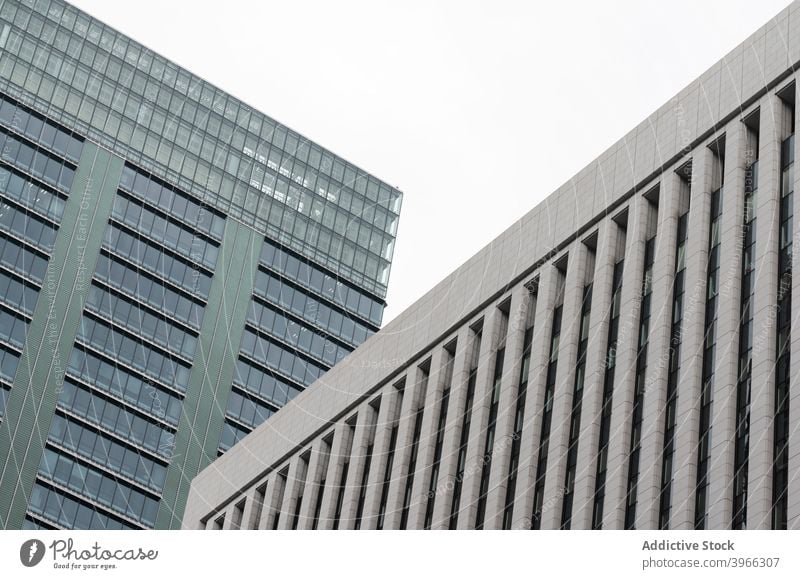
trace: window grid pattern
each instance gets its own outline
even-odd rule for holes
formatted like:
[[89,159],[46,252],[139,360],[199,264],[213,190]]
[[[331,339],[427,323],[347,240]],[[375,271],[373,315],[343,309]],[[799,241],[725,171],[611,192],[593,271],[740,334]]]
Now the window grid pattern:
[[166,467],[163,463],[145,455],[135,448],[125,445],[102,432],[95,430],[74,417],[57,413],[54,417],[48,439],[48,444],[58,449],[68,450],[95,465],[120,475],[136,486],[159,493],[162,490],[166,475]]
[[112,435],[117,439],[141,449],[166,461],[171,457],[175,442],[174,428],[169,428],[164,424],[153,421],[151,417],[125,406],[119,405],[118,401],[94,391],[89,387],[68,377],[63,384],[58,403],[65,415],[80,417],[101,432]]
[[86,299],[86,308],[106,320],[123,326],[134,332],[138,332],[159,346],[186,360],[191,360],[194,355],[197,343],[197,335],[193,332],[188,331],[146,307],[131,302],[127,299],[97,284],[92,284]]
[[63,122],[151,172],[157,173],[185,190],[194,192],[228,215],[298,248],[303,254],[361,285],[370,286],[382,298],[385,293],[401,201],[401,193],[227,94],[60,0],[49,0],[31,7],[7,0],[0,8],[0,24],[9,25],[5,45],[7,57],[0,68],[0,87],[43,110],[56,114]]
[[252,300],[247,319],[251,327],[272,337],[279,339],[284,343],[310,356],[327,368],[333,366],[349,354],[353,348],[324,333],[319,329],[297,317],[285,314],[280,309],[256,300]]
[[42,115],[23,105],[8,95],[0,94],[0,126],[50,151],[67,160],[76,166],[80,158],[83,145],[82,138]]
[[115,221],[168,247],[182,258],[187,259],[194,264],[211,271],[215,268],[219,250],[219,244],[206,239],[191,228],[187,227],[139,202],[120,194],[115,197],[111,215]]
[[0,233],[16,239],[43,251],[48,254],[52,251],[58,225],[29,212],[26,208],[19,207],[12,203],[0,202]]
[[199,330],[203,317],[203,303],[179,286],[160,278],[141,269],[136,265],[114,256],[110,253],[99,255],[94,278],[95,285],[99,281],[117,290],[133,301],[146,305],[158,312],[165,319],[176,320],[195,330]]
[[230,427],[226,427],[218,452],[222,454],[245,433],[258,426],[291,398],[345,357],[377,329],[373,321],[382,317],[383,303],[355,289],[301,256],[269,239],[264,239],[245,331],[242,338],[234,383],[240,387],[230,391],[225,420]]
[[139,233],[112,222],[107,229],[104,240],[104,246],[109,253],[119,257],[156,276],[179,287],[190,294],[195,295],[203,301],[207,300],[211,284],[212,274],[196,267],[188,260],[181,257],[175,252],[161,245],[157,242],[143,237]]
[[10,309],[24,314],[29,318],[33,315],[33,311],[37,301],[39,292],[39,288],[27,280],[18,276],[11,272],[0,270],[0,304]]
[[249,361],[258,360],[268,368],[280,374],[285,378],[300,384],[309,384],[321,376],[328,368],[312,361],[309,356],[305,356],[293,348],[279,342],[276,338],[263,335],[247,326],[243,333],[240,353],[247,355]]
[[346,310],[349,315],[355,316],[375,329],[380,327],[385,302],[369,295],[313,263],[296,254],[289,249],[281,246],[266,238],[262,248],[260,262],[268,269],[299,284],[304,288],[322,296],[337,306]]
[[74,180],[75,166],[70,162],[26,139],[10,132],[0,126],[0,161],[5,164],[29,175],[36,181],[58,190],[67,195]]
[[157,495],[141,490],[104,469],[51,448],[46,448],[42,458],[37,477],[42,480],[59,485],[62,489],[88,499],[94,507],[105,513],[113,512],[139,525],[150,527],[154,525],[158,507]]
[[98,510],[93,503],[78,498],[65,492],[54,485],[50,485],[40,479],[34,484],[29,501],[29,513],[42,518],[52,526],[79,530],[94,529],[117,530],[142,528],[137,525],[111,514]]
[[247,359],[240,357],[237,361],[237,367],[234,377],[234,385],[250,393],[255,395],[278,408],[284,405],[302,391],[303,387],[283,378],[276,373],[264,369]]
[[56,223],[60,223],[66,202],[64,193],[48,188],[37,182],[32,180],[23,172],[0,164],[0,194],[6,202],[10,201],[36,214],[49,219]]
[[[77,495],[108,517],[113,513],[138,527],[153,527],[176,439],[175,434],[197,344],[199,325],[215,262],[219,241],[213,237],[213,215],[209,213],[211,233],[201,235],[195,226],[178,225],[171,212],[186,210],[195,201],[154,181],[152,190],[169,203],[157,208],[148,205],[151,181],[128,167],[125,173],[133,191],[137,182],[148,191],[141,200],[133,193],[118,191],[86,302],[67,369],[67,378],[58,400],[58,413],[51,423],[45,458],[39,468],[38,478],[53,482],[53,492]],[[221,231],[225,221],[215,227]],[[198,217],[195,224],[206,222]]]
[[48,261],[63,212],[66,197],[72,182],[75,164],[82,150],[82,140],[0,93],[0,418],[4,415],[8,396],[25,343],[28,328],[45,278]]
[[228,404],[226,410],[226,417],[235,419],[239,426],[245,426],[253,429],[262,423],[278,410],[275,406],[261,399],[248,391],[244,391],[234,386],[228,398]]
[[177,426],[181,408],[182,394],[170,385],[159,384],[103,354],[79,346],[74,349],[70,356],[66,374],[78,382],[90,386],[92,390],[110,396],[117,402],[127,404],[173,426]]
[[293,285],[291,281],[276,274],[259,269],[256,274],[254,290],[254,295],[318,327],[322,333],[329,334],[336,337],[356,347],[375,332],[372,328],[322,300],[310,291]]
[[211,239],[221,243],[225,227],[225,220],[224,216],[176,188],[166,184],[155,176],[145,173],[126,163],[121,176],[119,187],[121,191],[140,201],[143,207],[148,208],[152,212],[160,213],[173,219],[184,228],[190,227],[195,231],[206,236]]

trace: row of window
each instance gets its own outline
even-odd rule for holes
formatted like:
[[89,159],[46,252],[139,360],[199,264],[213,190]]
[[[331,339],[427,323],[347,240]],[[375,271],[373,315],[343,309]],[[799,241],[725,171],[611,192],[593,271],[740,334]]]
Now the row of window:
[[19,353],[0,343],[0,380],[4,381],[10,385],[13,381],[16,372],[20,357]]
[[74,452],[80,456],[135,481],[144,486],[158,492],[162,490],[166,475],[166,467],[139,452],[112,439],[103,433],[87,427],[71,418],[56,414],[53,418],[48,439]]
[[235,425],[230,422],[231,421],[225,420],[220,440],[219,449],[219,454],[221,454],[228,450],[252,431],[239,425]]
[[41,284],[46,274],[48,259],[28,246],[17,240],[0,235],[0,264]]
[[20,105],[5,95],[0,93],[0,124],[17,132],[23,134],[28,138],[42,146],[77,164],[80,158],[83,144],[82,139],[73,135],[54,123]]
[[151,207],[168,214],[182,223],[187,224],[221,242],[224,233],[225,223],[225,218],[211,209],[203,203],[196,200],[171,187],[162,184],[138,171],[127,164],[123,169],[119,187],[145,202]]
[[28,507],[29,511],[43,517],[64,528],[81,530],[86,529],[99,529],[112,530],[137,529],[138,527],[115,517],[107,515],[84,503],[64,494],[60,491],[45,485],[38,481],[34,484],[29,500]]
[[236,372],[234,376],[234,383],[259,396],[274,403],[277,407],[281,407],[302,391],[301,387],[290,383],[278,374],[255,365],[247,360],[239,358],[236,365]]
[[260,259],[262,263],[271,269],[290,278],[306,288],[322,295],[331,301],[377,326],[381,323],[384,306],[382,302],[371,297],[339,280],[333,275],[325,272],[314,265],[299,258],[269,240],[265,240],[262,249]]
[[199,330],[203,318],[204,310],[203,306],[184,294],[166,285],[160,280],[143,271],[135,265],[126,263],[105,254],[100,253],[96,267],[94,277],[105,282],[126,295],[142,302],[159,312],[184,323],[195,330]]
[[25,171],[48,185],[68,193],[74,179],[75,169],[65,161],[43,150],[38,150],[33,146],[14,135],[8,133],[0,128],[0,158],[8,163]]
[[191,360],[195,352],[198,339],[196,335],[192,334],[170,322],[167,318],[155,314],[143,307],[115,294],[104,288],[93,284],[90,289],[86,299],[86,307],[93,311],[111,319],[116,323],[124,326],[130,331],[140,335],[171,351]]
[[[224,167],[230,175],[285,205],[291,210],[309,213],[310,207],[317,205],[310,212],[315,220],[340,234],[345,234],[346,229],[350,228],[349,237],[374,253],[380,255],[381,249],[380,240],[389,238],[384,233],[392,235],[396,232],[396,215],[358,195],[354,195],[293,156],[273,147],[259,146],[257,151],[250,150],[245,146],[246,157],[228,153]],[[188,143],[189,151],[196,154],[203,152],[203,147],[198,140],[193,143],[191,137]],[[369,239],[371,231],[375,240],[373,247],[363,238]],[[361,230],[360,239],[354,235],[355,230]],[[219,159],[224,151],[217,150]]]
[[144,205],[118,194],[115,198],[112,213],[113,217],[151,239],[156,241],[168,247],[194,263],[199,263],[213,271],[219,254],[219,245],[208,241],[193,230],[187,229],[175,221],[167,218]]
[[56,222],[60,222],[66,202],[62,196],[30,180],[6,166],[0,164],[0,196],[14,201],[34,212],[49,218]]
[[204,299],[208,298],[212,279],[210,274],[193,266],[185,261],[169,254],[163,247],[157,246],[137,235],[124,230],[114,223],[110,223],[106,231],[104,243],[112,252],[138,264],[144,269],[176,284],[193,294],[197,295]]
[[26,333],[29,325],[29,320],[21,314],[5,309],[5,307],[0,307],[0,340],[5,342],[22,350],[24,346]]
[[68,370],[71,374],[108,393],[140,409],[173,425],[177,425],[182,405],[181,400],[176,394],[167,391],[160,385],[92,352],[74,347],[68,365]]
[[256,274],[254,290],[255,294],[300,316],[324,330],[355,346],[359,345],[375,332],[371,328],[329,306],[308,292],[291,286],[275,274],[269,273],[259,269]]
[[21,209],[13,205],[0,201],[0,232],[6,232],[23,239],[34,246],[49,252],[53,248],[57,232],[57,226],[39,217],[25,209]]
[[[256,204],[260,191],[250,190],[246,183],[236,183],[221,171],[224,163],[201,161],[193,155],[188,156],[182,152],[170,160],[170,153],[177,147],[159,147],[159,143],[175,127],[168,125],[153,131],[147,131],[141,128],[148,124],[151,107],[128,94],[126,110],[130,108],[131,120],[124,119],[118,114],[110,116],[107,106],[95,106],[96,102],[80,91],[70,94],[68,86],[36,70],[36,78],[29,79],[30,64],[14,67],[15,57],[11,55],[7,74],[14,83],[27,88],[33,92],[43,91],[44,97],[54,102],[56,107],[65,109],[67,115],[77,117],[93,126],[135,150],[144,151],[146,156],[165,164],[198,183],[211,183],[210,190],[217,190],[222,182],[222,195],[228,202],[236,196],[245,201],[248,220],[254,220],[253,205],[247,201],[251,196]],[[380,264],[363,250],[351,246],[350,253],[356,256],[354,267],[358,268],[361,276],[365,270],[373,282],[379,274],[378,284],[385,284],[385,273],[379,272]],[[70,62],[71,73],[65,83],[72,83],[72,73],[77,79],[81,75],[88,80],[87,88],[93,84],[98,91],[102,84],[102,77],[95,77]],[[20,49],[10,51],[23,59],[23,47],[30,45],[29,50],[36,50],[36,43],[28,37],[23,41],[13,30],[8,42]],[[49,47],[39,47],[52,57],[62,71],[68,67],[60,65],[62,59]],[[312,227],[302,239],[311,249],[317,245],[307,236],[317,234],[317,229]],[[213,139],[207,139],[209,152],[212,156],[216,144]],[[117,98],[109,106],[122,107]],[[202,142],[201,132],[196,140],[198,148]],[[224,147],[217,147],[222,155],[227,153]],[[129,93],[129,82],[125,81],[125,90]],[[180,122],[177,127],[179,133],[184,127]],[[192,133],[188,127],[185,132],[189,137]],[[200,124],[205,124],[208,119],[202,119]],[[227,144],[231,139],[222,139]]]
[[28,281],[15,275],[7,270],[0,269],[0,302],[7,304],[32,316],[33,310],[36,306],[36,301],[39,297],[39,288]]
[[[327,176],[318,176],[316,169],[308,168],[292,154],[284,154],[279,148],[259,145],[254,141],[247,145],[239,132],[213,115],[200,117],[197,121],[204,125],[208,123],[214,133],[221,131],[225,136],[220,140],[197,131],[197,125],[185,124],[186,114],[192,117],[193,103],[174,98],[169,102],[170,94],[163,95],[164,101],[154,106],[159,97],[142,100],[130,91],[130,82],[126,82],[126,92],[119,91],[112,97],[114,90],[111,84],[96,82],[89,76],[87,86],[96,89],[88,94],[92,100],[102,96],[98,108],[104,111],[103,117],[110,115],[116,118],[116,126],[125,121],[123,116],[148,130],[141,146],[133,146],[166,165],[169,161],[169,150],[181,150],[181,156],[187,154],[204,159],[240,181],[286,204],[294,210],[302,210],[303,206],[297,202],[298,194],[292,195],[281,194],[280,188],[298,190],[295,183],[331,201],[338,201],[339,212],[349,222],[361,216],[371,229],[376,226],[393,234],[396,230],[396,217],[374,203],[328,182]],[[126,67],[115,68],[112,63],[108,66],[115,69],[117,74],[129,75],[135,84],[138,73],[130,75]],[[69,63],[76,80],[86,78],[84,70]],[[116,131],[107,131],[124,140],[126,145],[132,144],[132,136],[116,135]],[[171,115],[165,110],[174,102],[179,109]],[[159,141],[170,140],[170,147],[159,146]],[[377,183],[369,183],[375,185],[373,193],[377,197]],[[168,116],[173,121],[179,116],[185,117],[174,122],[168,121]],[[349,209],[352,215],[344,214],[343,209]],[[90,112],[92,104],[86,103]],[[99,128],[104,128],[104,124],[99,122]],[[57,68],[52,74],[59,75]]]
[[[3,17],[30,31],[34,37],[43,36],[59,50],[115,81],[122,71],[133,77],[122,83],[127,91],[144,96],[170,110],[173,115],[184,117],[180,107],[191,105],[199,110],[199,118],[208,119],[208,131],[216,137],[221,123],[236,129],[237,135],[247,136],[248,147],[263,140],[343,183],[352,183],[355,191],[371,200],[386,204],[391,190],[339,159],[221,91],[197,78],[97,21],[91,21],[69,5],[54,5],[49,6],[46,17],[56,23],[49,22],[33,12],[28,26],[28,9],[20,5],[16,13],[13,5],[4,8]],[[186,120],[193,124],[194,114]],[[224,135],[220,135],[223,141],[229,141]],[[37,11],[45,11],[37,5]],[[21,20],[20,13],[27,14]],[[173,109],[170,104],[179,106]]]
[[226,415],[230,416],[247,425],[254,428],[260,425],[276,411],[276,409],[269,407],[256,399],[245,394],[238,392],[234,389],[229,393]]
[[85,386],[68,379],[63,382],[58,404],[94,424],[114,432],[116,436],[141,446],[167,459],[171,457],[175,441],[175,434],[164,427],[140,416],[126,409],[116,401],[102,397]]
[[251,300],[251,306],[248,316],[248,320],[261,330],[291,345],[321,361],[328,366],[332,366],[349,354],[353,349],[340,345],[335,341],[322,335],[319,329],[300,323],[276,310],[255,300]]
[[127,483],[96,468],[82,463],[55,450],[46,447],[39,470],[39,476],[62,485],[77,493],[97,502],[102,505],[148,526],[154,526],[158,508],[158,501],[150,496],[132,487]]
[[4,415],[6,406],[7,397],[10,391],[0,383],[0,419]]
[[326,372],[327,368],[318,365],[300,356],[293,351],[253,332],[250,328],[245,328],[242,337],[241,350],[253,359],[260,361],[267,366],[304,385],[312,383]]
[[127,335],[116,328],[111,327],[105,322],[89,317],[84,313],[77,335],[77,340],[90,344],[115,359],[120,360],[138,370],[147,376],[179,390],[184,393],[188,385],[190,367],[183,362],[169,355],[153,349],[144,343],[138,338]]

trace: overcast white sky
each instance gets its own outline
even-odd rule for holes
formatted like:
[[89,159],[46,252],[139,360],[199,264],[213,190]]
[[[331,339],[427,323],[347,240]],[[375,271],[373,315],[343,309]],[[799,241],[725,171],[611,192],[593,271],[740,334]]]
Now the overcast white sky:
[[134,2],[71,0],[77,6],[400,189],[404,197],[384,323],[393,318],[788,4],[788,0],[732,0],[491,2],[353,1],[138,0]]

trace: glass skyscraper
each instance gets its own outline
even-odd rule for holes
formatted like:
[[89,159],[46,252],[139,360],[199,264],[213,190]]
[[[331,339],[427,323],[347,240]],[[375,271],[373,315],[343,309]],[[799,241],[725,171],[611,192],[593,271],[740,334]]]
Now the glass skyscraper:
[[192,477],[374,333],[381,323],[402,195],[395,189],[61,0],[0,0],[0,528],[176,528],[180,523]]

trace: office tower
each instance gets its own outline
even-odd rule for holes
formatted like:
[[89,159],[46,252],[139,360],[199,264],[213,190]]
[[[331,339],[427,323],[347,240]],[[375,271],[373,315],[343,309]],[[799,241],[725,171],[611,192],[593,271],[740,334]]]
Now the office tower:
[[193,482],[183,528],[498,529],[800,529],[800,404],[792,378],[800,374],[800,331],[792,327],[800,286],[791,281],[798,224],[793,218],[800,39],[800,3],[794,2],[421,298],[302,395],[197,476]]
[[0,5],[0,393],[0,526],[7,528],[167,528],[179,526],[191,478],[376,331],[380,327],[401,200],[400,192],[65,2],[1,0]]

